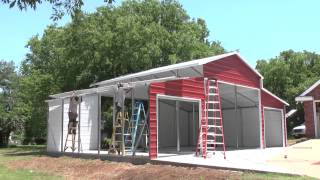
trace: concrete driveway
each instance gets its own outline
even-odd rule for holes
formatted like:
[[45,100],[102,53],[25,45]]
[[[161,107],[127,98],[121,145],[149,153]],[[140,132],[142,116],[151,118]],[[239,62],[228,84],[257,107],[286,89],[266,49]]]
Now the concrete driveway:
[[300,143],[296,144],[286,148],[285,149],[284,151],[273,157],[270,157],[267,161],[268,164],[284,168],[293,173],[295,173],[302,174],[320,179],[320,139],[313,139]]

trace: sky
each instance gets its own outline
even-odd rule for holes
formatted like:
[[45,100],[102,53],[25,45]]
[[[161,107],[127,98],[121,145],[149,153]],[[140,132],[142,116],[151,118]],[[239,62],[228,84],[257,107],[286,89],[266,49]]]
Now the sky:
[[[179,0],[183,7],[192,18],[201,18],[205,20],[210,33],[209,40],[214,41],[220,41],[227,51],[239,50],[241,54],[252,67],[255,67],[256,61],[260,59],[269,59],[278,55],[282,51],[290,49],[297,51],[305,50],[320,53],[320,25],[319,21],[320,17],[320,0],[270,0],[266,1],[248,0]],[[53,23],[50,17],[52,12],[50,4],[43,3],[35,11],[31,9],[24,11],[20,11],[16,8],[11,9],[6,5],[0,4],[0,59],[9,60],[13,60],[18,66],[29,50],[25,47],[28,40],[33,36],[38,34],[41,35],[46,27]],[[105,4],[103,0],[84,0],[85,4],[83,10],[87,12],[94,12],[97,7]],[[70,17],[66,16],[57,22],[60,26],[70,21]],[[121,2],[116,0],[118,5]]]

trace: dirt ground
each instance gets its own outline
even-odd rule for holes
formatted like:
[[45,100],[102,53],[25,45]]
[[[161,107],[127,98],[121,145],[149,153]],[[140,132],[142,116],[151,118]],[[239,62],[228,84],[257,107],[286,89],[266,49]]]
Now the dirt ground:
[[178,179],[240,179],[242,172],[237,172],[225,170],[219,170],[204,168],[195,168],[179,167],[164,165],[153,165],[149,164],[141,165],[133,165],[129,163],[120,163],[97,160],[92,160],[76,159],[65,157],[56,158],[48,157],[34,157],[36,158],[14,161],[9,162],[8,167],[13,170],[18,169],[24,169],[41,171],[55,175],[61,175],[69,179],[144,179],[157,179],[161,180]]

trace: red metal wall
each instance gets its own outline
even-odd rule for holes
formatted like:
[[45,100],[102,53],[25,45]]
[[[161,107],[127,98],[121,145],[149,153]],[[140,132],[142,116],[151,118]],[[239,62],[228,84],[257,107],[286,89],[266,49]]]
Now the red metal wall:
[[[150,100],[150,158],[152,159],[157,158],[157,136],[158,138],[157,129],[157,111],[156,98],[157,94],[169,95],[173,96],[188,97],[202,99],[202,102],[204,102],[203,78],[191,78],[189,79],[177,80],[164,82],[160,82],[152,83],[149,90]],[[260,88],[260,77],[251,69],[236,55],[231,56],[227,57],[220,60],[214,61],[203,66],[204,77],[213,78],[222,81],[251,87]],[[262,140],[264,145],[264,116],[263,107],[270,107],[282,109],[284,108],[284,104],[280,101],[275,98],[262,90],[261,91],[261,103],[262,107],[261,111],[262,121],[262,132],[263,138]],[[204,107],[204,104],[201,105]]]
[[157,158],[157,140],[158,136],[157,131],[157,106],[156,102],[157,98],[157,94],[167,95],[174,96],[185,97],[201,99],[202,101],[202,107],[204,110],[204,85],[203,78],[189,78],[191,79],[173,80],[175,81],[160,82],[152,83],[150,86],[149,92],[150,98],[150,107],[149,111],[150,115],[150,158],[153,159]]
[[203,69],[204,75],[205,77],[214,78],[219,80],[236,84],[248,86],[253,87],[260,88],[260,77],[243,62],[237,55],[233,55],[228,57],[227,57],[220,60],[214,61],[204,65]]
[[282,109],[284,108],[284,104],[280,101],[275,98],[266,92],[262,90],[261,91],[261,102],[262,106],[266,107],[270,107],[275,108]]
[[[283,102],[280,101],[272,96],[268,93],[263,90],[261,90],[261,97],[262,115],[262,142],[265,148],[265,130],[265,126],[264,111],[264,107],[268,107],[282,109],[284,113],[283,116],[284,118],[285,116],[285,108]],[[287,133],[286,122],[284,122],[285,140],[285,146],[287,143],[287,139],[286,135]]]

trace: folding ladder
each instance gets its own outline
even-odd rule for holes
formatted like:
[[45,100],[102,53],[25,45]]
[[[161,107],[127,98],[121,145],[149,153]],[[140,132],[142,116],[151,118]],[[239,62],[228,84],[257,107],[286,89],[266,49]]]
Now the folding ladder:
[[141,138],[142,135],[147,136],[147,127],[146,129],[147,123],[147,117],[143,102],[141,101],[136,101],[134,107],[132,117],[130,121],[130,125],[128,131],[125,135],[126,135],[125,140],[126,152],[131,152],[134,154],[133,152],[135,151],[140,142]]
[[109,153],[114,152],[118,153],[118,154],[122,153],[122,155],[125,155],[125,139],[127,135],[125,132],[125,128],[128,127],[129,123],[128,113],[126,112],[118,112],[116,116],[116,120],[114,125],[113,123],[112,140],[112,146],[109,150]]
[[[73,152],[77,149],[75,145],[77,143],[79,145],[80,138],[77,140],[76,141],[78,127],[79,125],[78,121],[74,121],[76,122],[69,122],[68,127],[68,131],[65,142],[64,151],[65,152],[69,147],[72,151]],[[77,125],[72,125],[71,123],[75,123]],[[69,142],[71,142],[71,146],[70,144]]]
[[209,153],[215,154],[216,149],[217,151],[217,146],[222,146],[224,158],[226,158],[225,151],[225,145],[224,136],[223,123],[221,107],[221,101],[218,82],[217,80],[209,80],[205,78],[204,82],[205,100],[204,108],[199,130],[198,142],[197,144],[196,155],[201,154],[205,159]]

